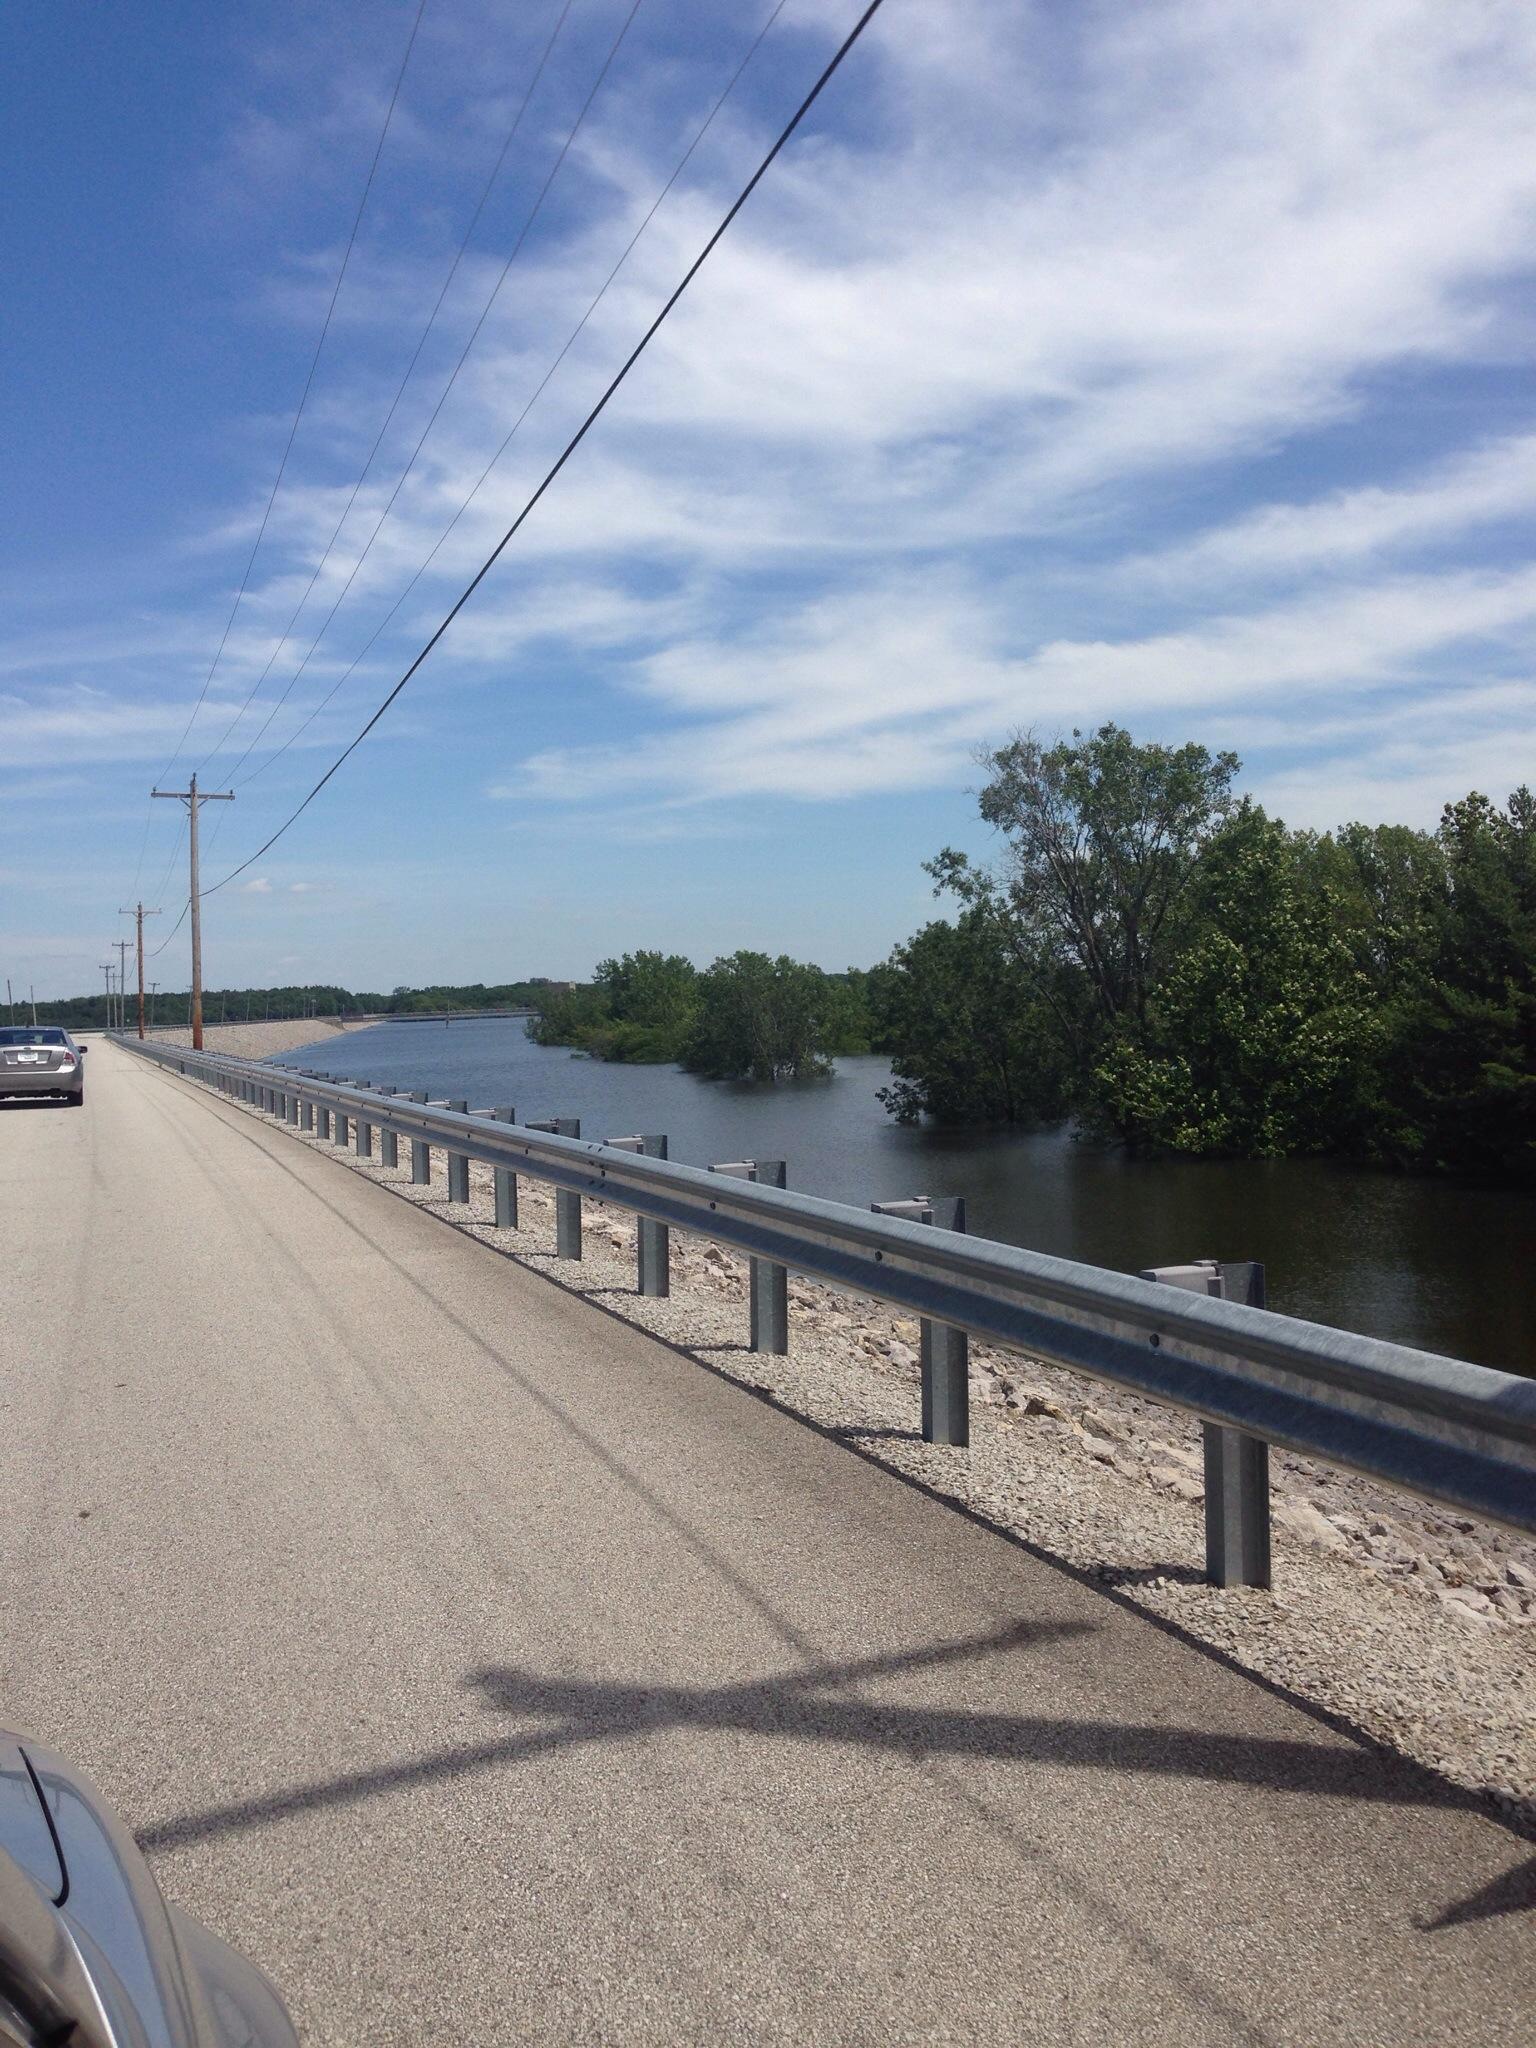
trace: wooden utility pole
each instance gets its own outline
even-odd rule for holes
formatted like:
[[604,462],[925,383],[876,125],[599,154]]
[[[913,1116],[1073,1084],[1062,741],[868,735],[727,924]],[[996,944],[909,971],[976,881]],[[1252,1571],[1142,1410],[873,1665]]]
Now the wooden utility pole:
[[120,915],[133,915],[136,921],[137,977],[137,1034],[141,1042],[145,1037],[145,993],[143,923],[145,917],[162,914],[158,909],[146,910],[141,901],[131,910],[120,910]]
[[106,1015],[105,1028],[109,1032],[113,1029],[111,991],[111,981],[112,969],[110,963],[103,963],[103,969],[105,980]]
[[126,1025],[126,952],[132,942],[124,939],[111,942],[119,954],[118,977],[117,981],[118,993],[118,1029],[124,1029]]
[[201,804],[208,800],[234,801],[234,792],[199,792],[194,773],[187,792],[163,792],[153,788],[152,797],[184,801],[188,805],[190,862],[189,906],[191,922],[192,977],[191,1014],[193,1048],[203,1049],[202,977],[199,870],[198,865],[198,824]]

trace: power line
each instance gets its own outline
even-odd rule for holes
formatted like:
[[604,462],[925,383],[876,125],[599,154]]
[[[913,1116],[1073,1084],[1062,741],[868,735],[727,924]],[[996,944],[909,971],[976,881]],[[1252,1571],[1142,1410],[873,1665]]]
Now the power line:
[[241,788],[263,773],[293,745],[334,698],[374,646],[457,527],[601,303],[629,257],[694,154],[754,55],[788,2],[779,0],[769,15],[611,269],[443,532],[361,649],[318,702],[268,758],[246,776],[232,779]]
[[[384,147],[393,120],[405,74],[428,0],[419,1],[397,74],[319,336],[284,447],[283,453],[236,596],[212,661],[195,704],[171,758],[162,771],[163,780],[177,761],[206,698],[246,591],[305,410]],[[135,886],[147,842],[149,813],[135,873]]]
[[809,91],[621,367],[483,564],[369,719],[287,819],[265,843],[208,891],[215,893],[260,858],[282,837],[383,717],[445,633],[591,430],[634,366],[884,2],[870,1]]
[[363,566],[394,507],[486,321],[533,226],[643,1],[634,0],[527,216],[492,291],[425,426],[364,547],[311,644],[260,729],[231,770],[231,777],[244,764],[299,680],[319,646]]
[[365,461],[323,553],[259,677],[217,744],[199,762],[199,772],[223,750],[275,665],[330,558],[397,411],[488,202],[574,1],[563,0],[552,28],[432,308]]
[[[185,921],[191,906],[189,896],[184,902],[175,923],[170,929],[161,943],[146,954],[146,958],[151,959],[157,957],[164,952]],[[180,838],[178,838],[178,852],[180,845]],[[211,889],[202,893],[212,893]]]

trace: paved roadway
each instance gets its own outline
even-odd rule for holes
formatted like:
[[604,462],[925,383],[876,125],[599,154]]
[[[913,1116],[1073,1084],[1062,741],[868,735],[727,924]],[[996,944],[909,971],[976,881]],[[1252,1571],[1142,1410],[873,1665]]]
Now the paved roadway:
[[1101,1595],[233,1106],[99,1044],[84,1109],[0,1106],[0,1582],[5,1604],[0,1719],[29,1728],[91,1770],[142,1838],[169,1893],[260,1958],[313,2043],[1102,2043],[1525,2044],[1534,1997],[1528,1846]]

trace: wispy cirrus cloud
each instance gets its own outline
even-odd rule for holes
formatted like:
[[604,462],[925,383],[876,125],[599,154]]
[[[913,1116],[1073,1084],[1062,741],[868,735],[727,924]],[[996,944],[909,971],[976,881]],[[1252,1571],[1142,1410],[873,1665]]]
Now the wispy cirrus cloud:
[[1127,573],[1176,585],[1212,579],[1270,578],[1319,569],[1355,568],[1366,559],[1443,546],[1501,521],[1529,518],[1536,510],[1536,433],[1521,433],[1461,451],[1396,486],[1369,484],[1337,491],[1305,504],[1267,503],[1162,553],[1130,558],[1123,566]]
[[829,601],[756,638],[732,644],[704,640],[671,648],[643,664],[635,686],[670,717],[665,728],[637,745],[555,748],[531,756],[517,779],[492,786],[494,796],[587,802],[600,793],[662,788],[691,801],[750,793],[822,799],[875,790],[924,787],[960,774],[979,741],[1015,726],[1085,724],[1134,710],[1143,727],[1211,730],[1261,720],[1273,745],[1282,702],[1291,746],[1315,743],[1320,713],[1357,753],[1367,720],[1336,721],[1342,701],[1398,692],[1432,728],[1458,720],[1459,693],[1495,710],[1494,737],[1506,750],[1527,743],[1535,704],[1529,685],[1461,691],[1444,674],[1447,654],[1472,649],[1482,664],[1527,665],[1531,626],[1536,620],[1536,567],[1500,575],[1468,571],[1329,590],[1258,613],[1220,616],[1177,630],[1118,640],[1052,640],[1020,654],[1007,645],[1016,631],[1005,609],[951,589],[884,587]]

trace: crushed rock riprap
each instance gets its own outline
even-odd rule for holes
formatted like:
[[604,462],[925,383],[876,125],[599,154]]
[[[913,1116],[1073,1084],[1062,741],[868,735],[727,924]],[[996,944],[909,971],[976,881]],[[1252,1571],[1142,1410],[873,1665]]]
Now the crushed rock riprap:
[[[374,1027],[378,1019],[310,1018],[205,1024],[204,1051],[259,1061],[313,1046],[322,1046],[330,1037]],[[190,1048],[192,1041],[190,1027],[158,1027],[147,1034],[151,1041],[160,1045]]]
[[1513,1822],[1536,1832],[1536,1542],[1286,1451],[1272,1451],[1274,1590],[1218,1589],[1205,1582],[1201,1439],[1195,1419],[1087,1376],[986,1343],[971,1346],[972,1440],[967,1449],[926,1445],[919,1436],[918,1324],[882,1304],[791,1273],[789,1356],[747,1352],[747,1259],[707,1240],[673,1231],[670,1297],[646,1299],[635,1292],[636,1222],[625,1210],[585,1197],[582,1263],[555,1259],[553,1191],[520,1176],[518,1231],[494,1229],[491,1168],[472,1161],[469,1205],[449,1204],[440,1153],[429,1186],[307,1134],[306,1141],[577,1294],[600,1294],[604,1306],[892,1469],[912,1477],[1258,1674],[1493,1803]]

